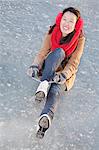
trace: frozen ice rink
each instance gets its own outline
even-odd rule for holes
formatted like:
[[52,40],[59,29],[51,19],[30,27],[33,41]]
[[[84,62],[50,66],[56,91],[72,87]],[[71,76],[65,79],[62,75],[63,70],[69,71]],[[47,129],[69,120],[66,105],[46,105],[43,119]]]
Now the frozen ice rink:
[[[0,0],[0,150],[99,150],[99,1],[97,0],[48,0]],[[34,98],[34,93],[38,84],[26,75],[26,70],[31,64],[33,59],[37,53],[41,46],[42,41],[45,33],[48,29],[50,25],[54,24],[54,19],[58,12],[69,6],[73,6],[79,8],[83,17],[85,21],[85,26],[84,24],[86,38],[86,42],[83,56],[82,57],[74,87],[71,91],[65,93],[61,100],[57,111],[54,118],[52,125],[46,134],[43,140],[38,140],[35,136],[36,131],[37,119],[44,105],[44,102],[39,105],[35,103]]]

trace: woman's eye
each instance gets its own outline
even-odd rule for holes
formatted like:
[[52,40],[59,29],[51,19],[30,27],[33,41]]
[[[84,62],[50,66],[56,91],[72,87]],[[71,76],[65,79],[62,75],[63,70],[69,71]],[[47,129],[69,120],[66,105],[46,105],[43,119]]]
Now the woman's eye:
[[73,21],[71,19],[70,21],[64,18],[63,19],[63,20],[68,22],[73,23]]
[[73,21],[69,21],[72,23],[73,23]]

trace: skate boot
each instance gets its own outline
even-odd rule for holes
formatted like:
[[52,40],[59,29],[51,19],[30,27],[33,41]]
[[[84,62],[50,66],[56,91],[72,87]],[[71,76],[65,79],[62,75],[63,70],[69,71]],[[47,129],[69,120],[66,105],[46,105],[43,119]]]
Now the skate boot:
[[48,81],[46,80],[45,80],[41,82],[38,87],[35,94],[35,101],[40,102],[46,98],[47,96],[48,91],[50,87],[50,85]]
[[48,129],[51,124],[51,118],[46,114],[44,114],[40,116],[38,124],[38,129],[36,135],[37,138],[42,139],[44,137],[45,133]]

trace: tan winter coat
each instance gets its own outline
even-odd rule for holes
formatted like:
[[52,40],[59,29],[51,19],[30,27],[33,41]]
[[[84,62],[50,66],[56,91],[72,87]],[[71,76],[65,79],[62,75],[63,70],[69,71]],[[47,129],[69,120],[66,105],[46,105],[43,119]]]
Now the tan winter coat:
[[[74,83],[76,75],[77,69],[78,71],[78,66],[80,62],[81,57],[83,52],[85,42],[85,38],[83,34],[82,32],[79,38],[78,46],[77,47],[66,64],[65,65],[63,69],[61,68],[63,67],[59,67],[57,71],[58,72],[62,72],[66,75],[67,81],[66,79],[66,84],[67,90],[70,90],[72,87]],[[51,33],[49,36],[48,32],[45,36],[42,46],[39,52],[35,58],[32,64],[33,65],[38,65],[41,69],[42,67],[42,65],[45,59],[49,54],[51,51],[50,52],[51,44]]]

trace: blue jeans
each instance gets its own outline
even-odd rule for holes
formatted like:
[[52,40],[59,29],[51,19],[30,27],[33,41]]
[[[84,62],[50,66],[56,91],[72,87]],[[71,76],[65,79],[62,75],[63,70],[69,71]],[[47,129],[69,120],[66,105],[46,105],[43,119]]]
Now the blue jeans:
[[[55,73],[55,72],[60,65],[64,59],[65,57],[65,52],[60,48],[55,49],[52,53],[51,52],[48,56],[45,61],[44,68],[42,74],[41,81],[48,80],[46,81],[50,81],[53,77]],[[44,114],[48,114],[51,118],[52,120],[55,112],[56,112],[57,108],[60,98],[61,95],[63,90],[62,91],[61,85],[54,83],[52,83],[47,96],[46,101],[44,108],[41,113],[41,115]]]

